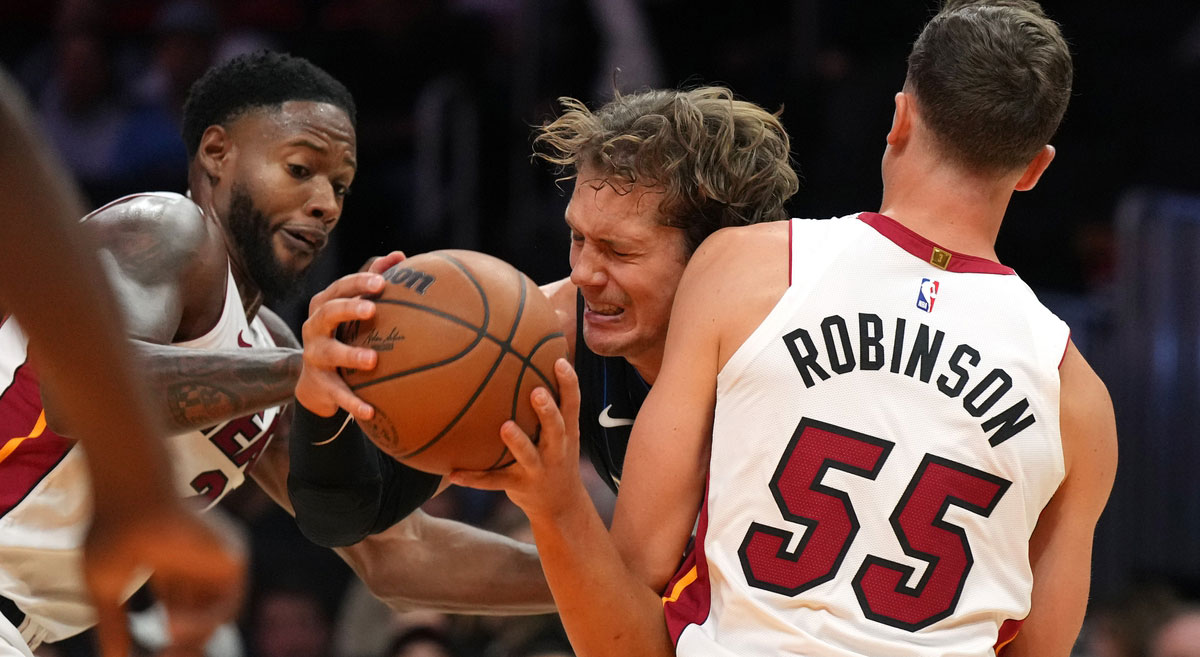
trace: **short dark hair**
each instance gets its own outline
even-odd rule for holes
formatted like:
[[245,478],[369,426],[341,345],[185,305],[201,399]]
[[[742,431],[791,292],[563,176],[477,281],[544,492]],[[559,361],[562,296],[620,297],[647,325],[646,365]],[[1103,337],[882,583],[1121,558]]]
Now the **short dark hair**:
[[799,189],[798,177],[792,166],[789,137],[775,114],[750,102],[735,99],[731,91],[721,86],[679,90],[650,90],[627,95],[620,94],[594,112],[578,99],[559,98],[565,112],[539,129],[535,141],[535,155],[557,166],[565,178],[575,177],[583,166],[596,167],[600,175],[623,183],[661,186],[665,192],[660,207],[668,225],[683,229],[689,255],[709,235],[720,228],[788,218],[784,203]]
[[1054,135],[1068,106],[1074,72],[1070,52],[1057,24],[1046,16],[1039,4],[1030,0],[948,0],[922,31],[909,55],[906,88],[914,94],[920,116],[934,133],[944,153],[972,170],[1005,171],[1026,165]]
[[263,50],[239,56],[211,68],[191,86],[184,107],[182,134],[189,158],[196,154],[204,131],[212,125],[224,125],[249,111],[260,108],[277,108],[287,101],[308,101],[329,103],[344,110],[354,125],[356,118],[356,109],[352,96],[342,83],[306,59],[282,53]]

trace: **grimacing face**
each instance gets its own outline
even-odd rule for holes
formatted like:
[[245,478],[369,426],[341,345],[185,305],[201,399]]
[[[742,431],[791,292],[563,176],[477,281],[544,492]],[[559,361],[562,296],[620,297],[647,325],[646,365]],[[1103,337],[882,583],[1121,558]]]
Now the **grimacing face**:
[[625,357],[651,382],[660,368],[673,299],[688,257],[683,230],[665,225],[659,209],[661,191],[642,185],[630,186],[618,180],[610,184],[587,166],[579,171],[565,217],[571,233],[570,263],[572,270],[569,280],[580,289],[584,300],[583,336],[588,347],[599,355]]
[[245,267],[269,298],[285,296],[296,284],[328,242],[328,235],[340,219],[345,198],[356,172],[356,135],[347,113],[332,104],[306,101],[288,101],[278,108],[252,111],[230,123],[229,131],[236,153],[235,167],[230,179],[228,222]]

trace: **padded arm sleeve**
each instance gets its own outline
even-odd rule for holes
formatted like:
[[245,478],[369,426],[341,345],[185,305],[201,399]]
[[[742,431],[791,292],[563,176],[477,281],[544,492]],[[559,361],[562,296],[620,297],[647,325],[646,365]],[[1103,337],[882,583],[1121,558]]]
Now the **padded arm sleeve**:
[[367,536],[387,529],[408,515],[436,493],[441,482],[440,476],[411,469],[393,460],[372,444],[344,410],[329,418],[319,417],[297,404],[289,446],[291,466],[288,481],[288,491],[300,530],[310,540],[325,547],[341,547],[357,543]]

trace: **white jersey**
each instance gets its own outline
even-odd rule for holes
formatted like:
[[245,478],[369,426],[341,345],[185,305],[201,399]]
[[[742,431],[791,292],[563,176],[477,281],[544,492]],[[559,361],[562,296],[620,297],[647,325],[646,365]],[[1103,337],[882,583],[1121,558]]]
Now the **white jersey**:
[[983,657],[1012,638],[1030,609],[1032,579],[1027,545],[1039,515],[1065,476],[1059,424],[1059,367],[1070,332],[1011,270],[993,262],[944,250],[883,215],[867,213],[825,221],[791,220],[790,287],[719,373],[708,486],[693,554],[667,590],[666,616],[680,656],[802,655],[812,657]]
[[[6,318],[0,325],[0,596],[13,602],[27,617],[21,631],[27,642],[54,641],[73,635],[95,624],[95,613],[88,602],[81,569],[81,548],[91,516],[90,483],[81,446],[47,428],[36,373],[28,361],[27,339],[14,319]],[[233,420],[204,430],[170,437],[167,444],[176,486],[182,496],[205,496],[211,505],[244,481],[246,472],[272,438],[279,409],[271,408],[246,418]],[[203,349],[228,349],[276,346],[260,318],[248,323],[231,271],[227,276],[225,302],[220,320],[207,334],[178,346]]]

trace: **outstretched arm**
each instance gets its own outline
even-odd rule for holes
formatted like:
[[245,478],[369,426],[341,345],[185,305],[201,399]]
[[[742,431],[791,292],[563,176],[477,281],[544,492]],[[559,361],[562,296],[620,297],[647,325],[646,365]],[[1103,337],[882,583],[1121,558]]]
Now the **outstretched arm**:
[[[295,486],[295,472],[291,472],[290,455],[311,465],[336,457],[344,459],[329,469],[308,473],[308,477],[333,477],[320,483],[332,488],[337,511],[347,513],[360,503],[371,516],[367,521],[369,536],[354,535],[355,544],[335,549],[377,597],[399,612],[419,608],[458,613],[514,615],[553,612],[554,606],[533,546],[454,521],[430,517],[414,508],[437,491],[442,477],[411,471],[405,481],[391,469],[401,466],[393,462],[358,461],[379,452],[361,435],[354,436],[362,450],[337,451],[332,458],[320,449],[345,447],[344,435],[325,446],[312,446],[312,436],[288,435],[298,424],[283,421],[279,432],[250,472],[262,488],[287,511],[296,516],[298,507],[307,503],[310,522],[305,533],[328,531],[335,534],[358,521],[335,525],[329,509],[311,508],[320,497],[307,494],[289,498],[289,486]],[[360,490],[344,490],[337,486],[339,470],[346,480],[363,480],[352,468],[373,463],[381,479],[377,489],[365,484]],[[295,339],[282,321],[264,308],[263,318],[278,345],[295,345]],[[402,484],[419,489],[400,502],[388,495],[405,495]],[[354,274],[348,280],[361,281],[366,274]],[[392,486],[383,486],[382,477],[389,477]],[[319,542],[341,544],[348,541],[336,540]],[[308,494],[321,486],[309,486]],[[391,266],[384,260],[378,267]]]
[[403,253],[395,252],[371,262],[366,271],[344,276],[313,297],[303,331],[305,337],[304,364],[297,387],[297,409],[288,446],[291,458],[288,491],[299,527],[308,539],[331,548],[351,545],[391,527],[439,491],[443,478],[402,466],[372,444],[342,408],[352,409],[357,417],[370,417],[372,409],[352,393],[337,371],[341,367],[372,369],[378,357],[373,350],[353,347],[336,340],[336,329],[344,322],[372,317],[376,306],[366,298],[381,291],[384,283],[379,273],[403,260]]
[[298,348],[264,348],[231,350],[211,350],[191,349],[133,340],[131,345],[141,364],[143,374],[150,383],[152,404],[168,411],[166,419],[168,432],[174,434],[211,426],[292,400],[302,358]]
[[1108,498],[1114,480],[1117,458],[1117,446],[1114,413],[1106,388],[1075,347],[1070,344],[1060,369],[1061,437],[1067,471],[1063,482],[1040,516],[1030,541],[1030,557],[1034,579],[1031,610],[1017,637],[1000,654],[1004,657],[1064,657],[1069,654],[1082,626],[1090,584],[1092,547],[1095,526]]
[[178,653],[198,654],[209,631],[235,613],[242,585],[243,559],[181,507],[168,483],[170,468],[157,435],[162,423],[148,405],[118,318],[112,311],[115,302],[92,248],[76,223],[83,209],[69,177],[35,136],[20,92],[0,69],[0,179],[5,186],[0,201],[0,302],[18,317],[45,386],[52,388],[87,447],[87,459],[94,495],[94,513],[84,552],[84,572],[99,615],[102,654],[113,657],[127,653],[128,641],[120,608],[132,577],[147,566],[157,571],[152,582],[168,610]]
[[[454,521],[431,517],[417,510],[378,534],[371,535],[352,545],[335,550],[355,571],[374,595],[399,612],[419,608],[455,613],[516,615],[553,612],[554,606],[534,546]],[[294,514],[287,488],[289,457],[284,433],[265,450],[252,471],[252,475],[264,490],[287,511]]]

